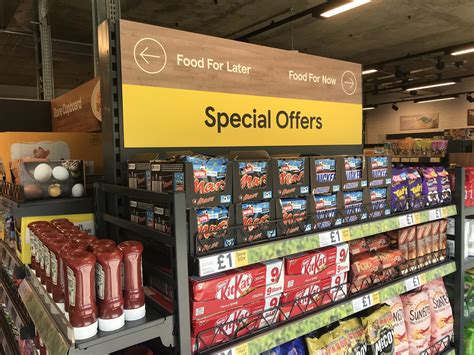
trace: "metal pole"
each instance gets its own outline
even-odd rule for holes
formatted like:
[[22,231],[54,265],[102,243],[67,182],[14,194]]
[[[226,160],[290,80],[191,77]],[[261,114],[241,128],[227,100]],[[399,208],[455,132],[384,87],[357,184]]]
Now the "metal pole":
[[40,48],[41,46],[41,76],[43,92],[42,99],[46,100],[50,100],[54,98],[54,84],[53,67],[52,50],[51,29],[48,16],[49,8],[48,0],[38,0],[38,13]]

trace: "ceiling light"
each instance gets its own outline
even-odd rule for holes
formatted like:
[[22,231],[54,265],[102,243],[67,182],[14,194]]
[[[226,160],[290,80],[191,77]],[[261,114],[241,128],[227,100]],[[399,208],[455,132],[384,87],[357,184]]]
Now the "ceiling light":
[[362,70],[362,75],[365,75],[374,73],[378,71],[377,69],[368,69],[363,71]]
[[468,95],[467,93],[466,98],[469,103],[473,103],[474,102],[474,98],[473,98],[471,93],[469,94]]
[[433,84],[416,87],[406,89],[406,91],[413,91],[425,89],[439,87],[453,85],[457,83],[454,81],[449,81],[451,82],[446,82]]
[[413,102],[418,103],[426,103],[440,101],[444,101],[449,100],[456,99],[456,96],[446,96],[442,97],[438,97],[430,98],[416,100]]
[[395,111],[398,111],[399,109],[399,107],[395,104],[397,103],[393,103],[392,105],[392,109]]
[[461,55],[474,52],[474,47],[470,47],[472,48],[467,48],[465,49],[452,52],[451,55],[455,56],[460,55]]
[[371,110],[375,109],[375,106],[365,106],[367,107],[363,107],[362,110],[364,111]]
[[333,7],[331,3],[327,3],[327,6],[325,6],[323,12],[318,15],[319,16],[324,18],[328,18],[339,14],[350,10],[365,4],[369,3],[371,0],[354,0],[350,1],[340,1],[336,2],[336,4],[340,4]]

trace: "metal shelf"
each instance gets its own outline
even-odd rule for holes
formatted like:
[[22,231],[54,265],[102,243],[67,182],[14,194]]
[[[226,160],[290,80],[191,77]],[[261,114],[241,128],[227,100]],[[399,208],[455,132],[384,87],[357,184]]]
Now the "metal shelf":
[[464,207],[462,212],[463,212],[464,217],[465,216],[473,216],[474,214],[474,206],[469,206],[471,207]]
[[464,270],[468,270],[474,268],[474,257],[471,256],[464,259]]
[[[269,329],[262,330],[260,334],[241,341],[237,340],[231,347],[227,346],[222,346],[206,351],[200,352],[200,354],[230,354],[257,355],[276,346],[292,340],[328,325],[338,320],[354,314],[364,309],[383,302],[394,296],[399,295],[412,290],[414,285],[423,285],[433,280],[443,277],[456,271],[456,266],[454,261],[447,261],[392,282],[383,285],[371,290],[343,300],[332,306],[325,309],[308,314],[290,321],[284,324],[277,324]],[[365,299],[368,307],[360,307]]]
[[358,224],[327,230],[321,232],[301,235],[283,239],[278,239],[230,251],[224,250],[208,255],[194,258],[195,276],[205,276],[260,262],[274,259],[298,253],[365,237],[372,235],[432,221],[456,215],[456,205],[449,205],[447,206],[412,212]]
[[0,308],[0,353],[3,348],[4,352],[9,355],[20,355],[20,352],[17,341],[11,331],[11,328],[6,319],[4,313]]
[[93,199],[88,197],[80,198],[49,199],[20,203],[16,202],[4,196],[0,196],[1,206],[11,214],[18,218],[22,217],[37,216],[69,214],[74,214],[89,213],[93,211]]

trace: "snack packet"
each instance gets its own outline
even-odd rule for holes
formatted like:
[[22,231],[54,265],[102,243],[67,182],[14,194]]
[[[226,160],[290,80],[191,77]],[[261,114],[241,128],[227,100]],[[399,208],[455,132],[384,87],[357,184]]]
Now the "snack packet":
[[305,159],[278,159],[277,164],[279,173],[280,181],[280,185],[284,185],[288,186],[289,185],[300,184],[303,180],[304,176],[305,164]]
[[422,193],[425,197],[425,201],[424,205],[429,206],[438,205],[440,202],[438,190],[438,185],[437,178],[438,176],[436,172],[433,168],[421,168],[422,184]]
[[367,353],[367,344],[365,336],[365,331],[359,318],[352,318],[347,320],[338,322],[341,323],[337,329],[342,332],[346,334],[349,340],[349,344],[347,354],[358,354],[363,355]]
[[413,167],[406,168],[407,182],[407,188],[409,204],[410,209],[414,210],[415,209],[419,209],[423,207],[423,201],[421,197],[422,195],[422,180],[420,175],[417,169]]
[[418,354],[429,348],[431,335],[431,320],[430,301],[427,293],[422,291],[417,292],[411,292],[401,296],[404,311],[405,323],[409,341],[409,348],[410,354]]
[[262,188],[266,188],[267,184],[267,177],[268,161],[258,161],[252,162],[244,161],[239,163],[240,186],[242,190]]
[[321,338],[323,337],[318,337],[312,334],[309,334],[309,335],[305,337],[306,344],[308,351],[310,355],[329,355],[326,349],[326,345]]
[[449,174],[444,167],[440,166],[434,168],[437,174],[437,187],[440,200],[440,203],[449,203],[451,200],[451,187],[449,178]]
[[305,342],[303,338],[300,337],[293,340],[278,346],[272,349],[261,354],[262,355],[307,355],[306,349]]
[[325,349],[328,354],[346,354],[349,349],[350,343],[349,339],[345,333],[344,333],[339,327],[323,335],[321,339],[325,344]]
[[194,187],[194,193],[205,194],[211,185],[213,186],[212,191],[224,191],[226,184],[225,180],[227,172],[227,167],[228,159],[224,157],[211,157],[203,155],[187,155],[179,157],[179,160],[191,163],[193,167]]
[[[431,344],[435,344],[442,339],[447,336],[453,337],[453,315],[451,306],[442,278],[432,281],[423,287],[428,293],[430,301],[431,321]],[[440,352],[445,349],[436,349]]]
[[400,296],[396,296],[386,301],[386,302],[390,307],[390,309],[394,323],[394,355],[409,355],[409,346],[405,322],[403,306]]
[[400,212],[408,209],[409,206],[407,202],[408,194],[408,186],[406,170],[403,168],[394,168],[392,171],[392,177],[391,200],[392,212]]
[[362,317],[362,324],[365,330],[366,334],[367,345],[369,350],[369,354],[382,355],[394,354],[394,327],[392,315],[389,306],[382,306],[366,317]]

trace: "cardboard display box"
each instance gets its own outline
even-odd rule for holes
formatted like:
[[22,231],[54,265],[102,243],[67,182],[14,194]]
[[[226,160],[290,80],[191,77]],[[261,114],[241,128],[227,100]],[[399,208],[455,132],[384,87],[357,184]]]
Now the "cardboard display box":
[[283,236],[303,233],[312,230],[312,225],[308,214],[310,213],[312,196],[302,196],[300,197],[293,197],[278,199],[275,202],[276,219],[280,220],[277,225],[277,236]]
[[341,171],[341,187],[343,191],[357,190],[363,188],[367,186],[367,178],[366,161],[364,156],[360,155],[358,156],[342,156],[338,157],[339,170]]
[[370,198],[368,192],[368,190],[364,188],[364,189],[348,191],[344,191],[339,195],[341,200],[340,205],[341,205],[342,223],[352,223],[358,221],[364,220],[368,218],[367,207],[370,202]]
[[311,196],[311,218],[311,222],[314,230],[324,229],[329,228],[341,224],[342,220],[340,215],[340,211],[342,207],[341,191],[338,192],[325,194],[315,195]]
[[261,150],[259,151],[239,151],[230,153],[230,158],[233,164],[233,197],[235,202],[261,201],[273,198],[273,179],[274,175],[271,170],[270,157],[266,151]]
[[309,158],[298,156],[274,156],[271,162],[271,170],[273,173],[273,184],[274,196],[275,198],[282,197],[291,197],[305,195],[309,193],[310,182],[309,163]]
[[273,200],[269,201],[251,202],[240,203],[236,204],[236,218],[235,216],[236,225],[242,227],[235,230],[236,244],[244,244],[260,240],[274,238],[277,234],[277,224],[274,222],[275,218],[275,204]]
[[350,269],[350,259],[348,256],[344,261],[327,266],[325,269],[316,274],[312,275],[303,274],[295,275],[285,275],[284,280],[284,290],[288,290],[296,288],[302,287],[309,284],[319,282],[325,279],[333,277],[339,274],[348,272]]
[[0,135],[0,159],[4,168],[3,176],[7,182],[14,182],[10,170],[11,162],[23,159],[46,159],[51,161],[58,160],[83,160],[85,165],[86,175],[99,175],[103,173],[103,155],[102,134],[98,133],[70,133],[48,132],[2,132]]
[[381,187],[391,185],[392,173],[392,165],[390,156],[367,156],[365,157],[367,169],[367,177],[368,187]]
[[190,249],[191,253],[200,254],[227,248],[235,245],[235,231],[228,228],[235,225],[234,220],[235,216],[234,205],[227,206],[205,207],[188,210]]
[[342,171],[338,162],[338,157],[332,156],[319,156],[317,157],[309,157],[309,166],[312,194],[321,194],[334,193],[340,191],[341,187],[341,179]]
[[366,199],[368,202],[367,206],[368,218],[370,219],[383,217],[391,214],[391,186],[381,186],[373,188],[365,188],[363,192],[367,195]]

